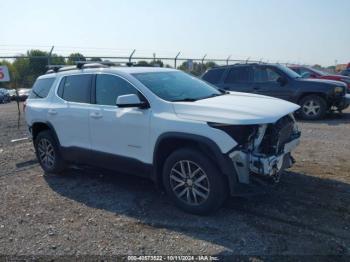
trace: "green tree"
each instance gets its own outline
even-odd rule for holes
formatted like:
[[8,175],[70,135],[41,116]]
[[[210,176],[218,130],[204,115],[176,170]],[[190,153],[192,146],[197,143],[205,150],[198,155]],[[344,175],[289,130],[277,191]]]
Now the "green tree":
[[150,64],[146,61],[140,60],[142,61],[138,61],[137,64],[137,66],[150,66]]
[[68,59],[67,64],[74,65],[76,61],[86,61],[86,58],[80,53],[73,53],[69,55]]
[[48,59],[48,52],[47,52],[40,50],[29,50],[28,52],[27,50],[27,55],[29,58],[29,69],[33,82],[39,76],[43,74],[47,71]]
[[13,67],[15,68],[15,75],[13,81],[14,81],[17,88],[27,87],[28,88],[32,80],[30,68],[29,63],[29,58],[19,57],[15,59],[13,63]]
[[62,56],[60,56],[56,54],[52,54],[51,59],[50,57],[51,65],[65,65],[66,63],[65,58]]
[[164,63],[159,59],[155,60],[154,60],[150,62],[151,67],[152,66],[163,67],[164,65]]

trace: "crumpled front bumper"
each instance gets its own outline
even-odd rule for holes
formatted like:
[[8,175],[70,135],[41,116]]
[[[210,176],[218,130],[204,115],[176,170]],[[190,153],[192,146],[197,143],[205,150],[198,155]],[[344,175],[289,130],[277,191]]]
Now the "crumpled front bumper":
[[282,154],[269,156],[262,154],[254,153],[237,150],[230,153],[229,156],[233,163],[239,182],[245,184],[249,184],[251,179],[251,175],[257,176],[263,178],[270,178],[276,182],[278,182],[279,178],[279,174],[285,169],[291,167],[294,161],[291,155],[291,151],[297,147],[300,142],[300,138],[298,137],[285,144]]

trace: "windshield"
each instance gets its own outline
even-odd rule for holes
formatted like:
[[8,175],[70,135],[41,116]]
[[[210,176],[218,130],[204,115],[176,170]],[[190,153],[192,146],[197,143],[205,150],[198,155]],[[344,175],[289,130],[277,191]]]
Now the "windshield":
[[195,77],[180,71],[170,71],[166,72],[158,72],[138,73],[132,74],[136,78],[156,95],[165,100],[174,102],[179,101],[194,101],[224,94],[214,87],[207,83]]
[[293,78],[301,78],[301,76],[297,73],[291,69],[285,66],[279,65],[277,65],[278,68],[290,77]]

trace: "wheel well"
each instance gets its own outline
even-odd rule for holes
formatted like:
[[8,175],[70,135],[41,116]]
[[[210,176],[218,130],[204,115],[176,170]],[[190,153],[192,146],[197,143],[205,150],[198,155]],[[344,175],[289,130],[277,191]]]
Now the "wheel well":
[[162,171],[166,160],[170,154],[178,149],[186,147],[191,148],[197,149],[204,153],[207,157],[211,159],[220,171],[220,165],[219,167],[215,158],[215,154],[210,147],[203,143],[191,139],[181,138],[175,138],[168,138],[164,139],[158,144],[157,144],[153,162],[155,163],[155,178],[157,183],[161,186],[163,185],[162,176]]
[[298,104],[300,104],[301,100],[307,96],[314,95],[318,96],[324,99],[328,106],[327,96],[325,94],[321,93],[309,92],[311,93],[304,93],[300,96],[298,100]]
[[32,126],[32,136],[34,141],[35,139],[39,133],[45,130],[51,130],[51,129],[46,123],[42,123],[41,122],[37,123],[34,123]]

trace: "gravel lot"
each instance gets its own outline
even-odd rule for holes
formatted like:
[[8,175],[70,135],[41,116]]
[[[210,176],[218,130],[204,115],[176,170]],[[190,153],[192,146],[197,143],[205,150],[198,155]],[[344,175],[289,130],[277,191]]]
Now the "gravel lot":
[[333,115],[322,121],[300,123],[302,134],[302,142],[294,155],[297,161],[294,167],[281,178],[281,183],[266,194],[244,197],[231,197],[220,211],[208,217],[200,217],[184,213],[176,209],[163,193],[158,192],[150,181],[139,178],[99,170],[83,169],[72,169],[63,176],[45,175],[35,160],[34,151],[30,140],[11,143],[10,140],[25,137],[26,129],[23,118],[18,121],[15,103],[0,105],[0,211],[0,254],[11,255],[114,255],[118,254],[177,255],[199,254],[218,255],[238,254],[243,255],[350,255],[350,109],[342,115]]

